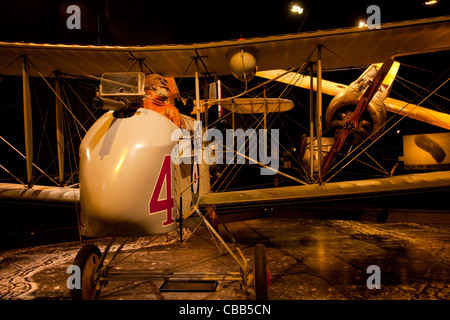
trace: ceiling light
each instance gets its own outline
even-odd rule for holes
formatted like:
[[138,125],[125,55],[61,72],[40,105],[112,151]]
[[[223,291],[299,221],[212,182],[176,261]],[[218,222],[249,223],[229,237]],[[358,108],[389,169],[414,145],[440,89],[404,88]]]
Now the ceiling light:
[[293,5],[291,9],[291,12],[299,14],[302,14],[303,12],[303,8],[298,5]]

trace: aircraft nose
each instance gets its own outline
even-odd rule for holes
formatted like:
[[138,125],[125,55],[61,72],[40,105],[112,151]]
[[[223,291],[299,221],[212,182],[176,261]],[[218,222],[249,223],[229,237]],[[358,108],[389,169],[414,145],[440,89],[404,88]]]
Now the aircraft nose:
[[[176,143],[171,140],[172,131],[178,129],[172,122],[160,114],[153,111],[141,108],[130,118],[118,118],[108,122],[109,118],[114,117],[112,112],[106,115],[93,125],[86,135],[80,147],[81,162],[80,167],[80,197],[83,223],[86,227],[82,234],[89,236],[114,236],[151,235],[169,231],[176,226],[163,223],[169,220],[167,210],[150,210],[149,203],[152,201],[158,205],[169,194],[175,194],[172,181],[174,177],[172,173],[174,164],[170,160],[171,152]],[[155,198],[154,193],[161,196]],[[110,123],[109,127],[103,124]]]

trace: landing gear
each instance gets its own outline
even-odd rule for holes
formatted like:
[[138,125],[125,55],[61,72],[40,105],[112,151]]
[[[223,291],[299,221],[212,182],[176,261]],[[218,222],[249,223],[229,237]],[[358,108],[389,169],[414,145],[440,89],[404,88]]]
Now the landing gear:
[[257,300],[267,300],[268,296],[269,275],[266,260],[265,246],[262,244],[257,244],[254,249],[254,266],[253,270],[248,265],[248,260],[243,253],[224,224],[222,224],[232,242],[232,247],[226,243],[204,215],[196,208],[197,213],[210,232],[224,247],[239,266],[239,272],[205,273],[184,273],[180,272],[160,273],[149,273],[145,272],[139,273],[121,272],[110,272],[115,264],[112,263],[127,241],[128,239],[124,242],[116,249],[111,258],[108,255],[116,239],[115,237],[112,238],[102,254],[97,246],[90,244],[85,244],[78,253],[73,264],[79,267],[81,275],[81,288],[70,289],[70,295],[73,300],[92,300],[97,299],[100,293],[101,287],[112,281],[159,281],[185,283],[200,283],[216,281],[240,281],[241,287],[245,288],[252,296],[254,290],[254,295]]
[[267,267],[266,263],[266,259],[265,246],[259,242],[255,247],[254,252],[254,262],[255,292],[256,300],[268,300],[268,290],[269,280]]
[[101,253],[98,247],[92,244],[86,244],[81,248],[76,257],[74,261],[74,265],[79,267],[81,272],[81,288],[79,289],[74,288],[70,290],[70,295],[72,300],[92,300],[97,299],[100,292],[100,286],[97,285],[100,271],[102,267]]
[[267,266],[265,248],[264,244],[258,243],[254,249],[254,268],[252,273],[248,267],[247,260],[245,257],[231,234],[225,224],[222,223],[227,234],[235,248],[237,254],[234,253],[232,249],[228,246],[199,210],[197,209],[197,213],[203,220],[206,225],[214,235],[222,244],[224,247],[230,254],[240,267],[241,273],[241,281],[245,288],[253,287],[254,289],[256,300],[268,300],[268,289],[270,277]]

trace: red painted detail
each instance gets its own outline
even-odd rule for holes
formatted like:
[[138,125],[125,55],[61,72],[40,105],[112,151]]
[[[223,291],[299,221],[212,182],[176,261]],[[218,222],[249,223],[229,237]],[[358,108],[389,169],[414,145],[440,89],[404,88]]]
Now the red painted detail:
[[[166,219],[163,223],[163,227],[171,224],[175,221],[173,217],[174,199],[172,195],[172,180],[171,159],[170,155],[165,155],[162,166],[154,189],[150,200],[149,207],[149,214],[153,214],[163,212],[161,211],[166,211]],[[160,199],[163,190],[164,180],[166,187],[166,198]]]

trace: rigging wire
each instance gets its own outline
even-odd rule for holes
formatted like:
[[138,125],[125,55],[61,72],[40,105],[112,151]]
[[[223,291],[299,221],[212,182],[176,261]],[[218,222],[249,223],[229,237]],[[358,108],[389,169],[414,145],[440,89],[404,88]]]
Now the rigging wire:
[[[255,121],[250,127],[252,128],[256,123],[256,129],[260,127],[263,121],[263,118],[257,119],[253,113],[251,115]],[[268,122],[273,121],[280,117],[280,113],[271,113],[269,116]],[[226,182],[232,171],[236,166],[238,164],[235,164],[219,186],[218,189],[220,189],[225,182]],[[308,184],[298,179],[280,172],[280,174],[285,176],[295,181],[304,184]],[[236,173],[233,176],[225,187],[227,189],[238,173],[241,170],[242,166],[240,166]],[[278,98],[280,99],[286,93],[287,86],[283,91]],[[242,155],[241,150],[238,150],[234,156],[233,162],[237,155]],[[289,151],[282,144],[278,144],[286,151]],[[250,143],[246,148],[245,152],[247,152],[250,147]],[[212,188],[219,180],[219,179],[210,187]],[[229,164],[228,163],[223,172],[228,168]],[[292,87],[288,89],[291,90]],[[302,167],[301,163],[297,163],[301,165]],[[272,118],[275,117],[275,119]],[[228,148],[228,146],[225,147]],[[270,130],[269,133],[270,135]]]
[[[90,118],[85,121],[84,125],[80,122],[74,114],[70,105],[67,105],[64,101],[69,101],[67,93],[64,86],[61,86],[62,88],[61,96],[57,94],[54,88],[50,84],[40,71],[36,69],[39,75],[60,101],[71,116],[75,124],[79,138],[82,138],[79,128],[80,128],[87,132],[84,126],[93,117],[95,120],[95,116],[84,102],[79,95],[67,81],[66,79],[61,76],[56,76],[66,84],[90,114]],[[36,160],[38,159],[41,151],[43,142],[44,142],[45,138],[50,146],[50,140],[46,128],[46,124],[48,120],[49,111],[48,107],[45,116],[42,113],[42,109],[40,105],[40,101],[37,96],[36,88],[34,88],[34,93],[43,127],[37,153]],[[59,185],[55,180],[45,173],[52,165],[55,166],[56,160],[50,147],[50,157],[52,160],[45,171],[41,169],[33,162],[33,166],[39,170],[42,174],[35,180],[34,184],[44,175],[57,185]],[[73,144],[74,135],[70,135],[70,131],[69,133],[70,139],[66,142],[65,149],[69,148],[69,143],[72,147],[72,155],[74,155],[75,162],[77,164],[75,147]],[[4,139],[2,139],[10,146],[24,158],[22,154]],[[73,177],[76,172],[72,172],[71,177]],[[67,114],[66,112],[66,123],[68,123]],[[69,161],[70,167],[73,161]],[[31,65],[36,68],[32,62]],[[66,125],[64,129],[68,130]],[[66,184],[67,185],[69,183],[70,179]],[[67,137],[67,131],[66,132]]]
[[[78,99],[84,107],[89,113],[91,118],[92,118],[95,120],[97,120],[96,116],[94,114],[88,106],[70,84],[67,79],[66,74],[61,74],[61,76],[60,78],[64,83],[72,92]],[[86,122],[90,120],[90,118],[86,120],[84,124],[86,124]],[[91,89],[93,88],[88,88]]]
[[[2,140],[8,145],[21,156],[25,159],[26,159],[26,156],[24,155],[10,143],[4,138],[1,135],[0,138]],[[43,174],[53,182],[57,185],[59,185],[56,181],[47,174],[41,169],[33,162],[32,165]]]
[[[38,163],[43,143],[44,137],[46,138],[48,146],[49,145],[51,145],[49,137],[46,130],[49,111],[49,106],[47,106],[47,110],[44,118],[42,114],[42,110],[41,105],[37,96],[36,88],[34,86],[33,90],[33,94],[34,93],[37,106],[41,120],[42,124],[42,129],[41,136],[39,141],[39,145],[37,149],[38,151],[35,158],[35,162]],[[42,174],[34,180],[34,184],[35,184],[39,181],[42,176]],[[50,158],[54,158],[53,151],[52,153],[51,147],[49,151],[50,153]],[[44,170],[47,171],[52,164],[51,164]]]
[[24,183],[17,177],[13,174],[7,169],[2,165],[0,163],[0,167],[12,177],[26,188],[28,188],[28,186]]
[[82,128],[85,133],[87,133],[87,131],[81,123],[76,117],[71,110],[66,104],[63,100],[56,92],[54,89],[48,82],[39,70],[38,73],[41,77],[47,84],[54,93],[58,99],[59,99],[66,109],[72,116],[75,122]]
[[[430,90],[412,82],[404,78],[398,76],[397,75],[396,80],[400,80],[398,82],[403,85],[407,88],[414,92],[416,92],[410,88],[402,83],[402,81],[403,81],[417,87],[423,91],[424,92],[431,92],[431,90]],[[449,102],[450,102],[450,98],[445,97],[439,94],[435,93],[434,95]],[[446,73],[449,69],[447,69],[441,76]],[[444,110],[446,109],[441,109]],[[431,83],[430,85],[432,85]]]

